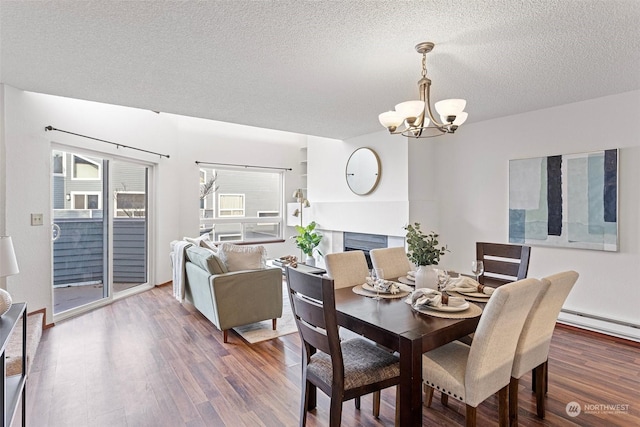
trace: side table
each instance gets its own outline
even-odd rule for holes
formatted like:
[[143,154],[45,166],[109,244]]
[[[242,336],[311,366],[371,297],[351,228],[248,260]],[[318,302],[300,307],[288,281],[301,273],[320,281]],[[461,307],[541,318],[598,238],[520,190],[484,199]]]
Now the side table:
[[[311,274],[320,275],[325,274],[327,270],[317,267],[308,266],[302,263],[298,263],[296,269],[303,272]],[[267,265],[274,267],[282,268],[281,269],[284,275],[286,265],[279,265],[281,264],[273,261],[277,260],[267,260]]]

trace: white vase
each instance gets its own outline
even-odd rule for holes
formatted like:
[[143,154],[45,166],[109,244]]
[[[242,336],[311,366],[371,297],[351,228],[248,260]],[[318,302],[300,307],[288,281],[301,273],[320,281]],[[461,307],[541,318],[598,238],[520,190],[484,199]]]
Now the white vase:
[[415,274],[415,289],[424,288],[430,288],[436,290],[438,289],[438,283],[437,272],[433,265],[426,265],[424,266],[419,266]]
[[314,258],[311,256],[307,256],[305,260],[305,265],[313,267],[315,267],[315,258]]

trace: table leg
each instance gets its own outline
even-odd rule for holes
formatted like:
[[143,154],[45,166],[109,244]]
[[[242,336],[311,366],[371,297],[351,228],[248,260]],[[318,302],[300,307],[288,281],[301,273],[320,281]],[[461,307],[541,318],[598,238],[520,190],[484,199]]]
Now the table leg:
[[400,359],[400,384],[398,390],[400,394],[400,426],[417,426],[422,424],[422,394],[421,390],[422,380],[422,355],[420,342],[415,342],[408,339],[401,338],[399,347]]

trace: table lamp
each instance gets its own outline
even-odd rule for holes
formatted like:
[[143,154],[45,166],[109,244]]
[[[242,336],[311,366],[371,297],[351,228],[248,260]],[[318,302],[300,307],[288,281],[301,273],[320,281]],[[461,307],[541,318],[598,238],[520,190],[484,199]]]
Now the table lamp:
[[[19,270],[11,237],[9,236],[0,236],[0,277],[5,277],[19,273]],[[0,288],[0,316],[4,315],[11,307],[12,303],[11,297],[8,291]]]

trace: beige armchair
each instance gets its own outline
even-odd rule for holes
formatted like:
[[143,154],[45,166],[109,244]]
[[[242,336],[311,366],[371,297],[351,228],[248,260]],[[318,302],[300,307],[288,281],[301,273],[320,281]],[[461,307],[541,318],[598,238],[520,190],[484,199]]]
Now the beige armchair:
[[225,264],[209,250],[191,245],[186,251],[186,278],[185,299],[192,304],[219,329],[223,332],[223,341],[228,343],[228,329],[265,320],[271,319],[275,331],[277,319],[282,316],[283,303],[282,284],[282,271],[278,268],[270,268],[227,272]]

